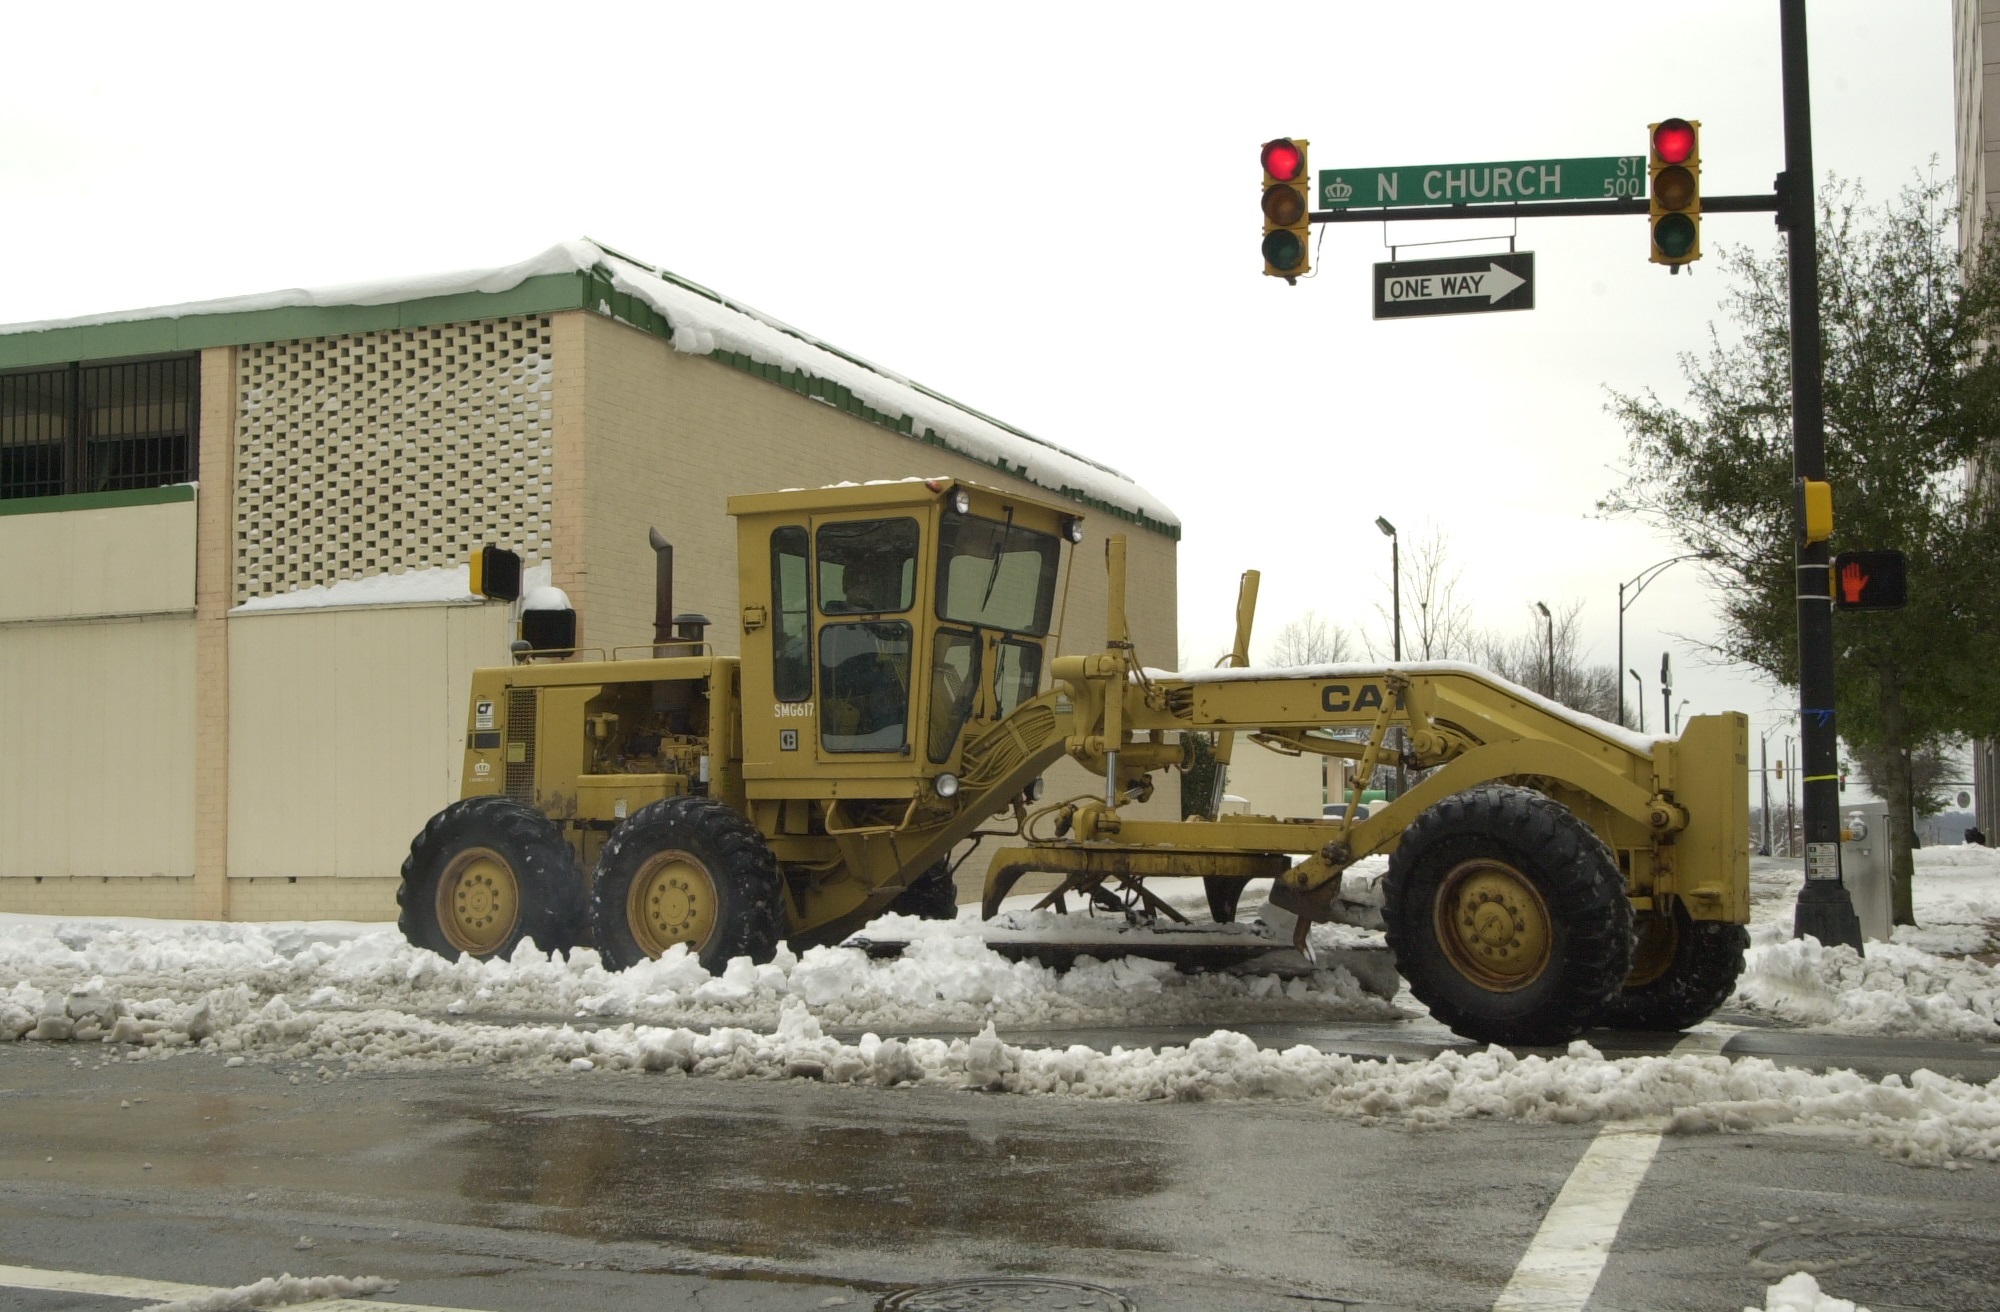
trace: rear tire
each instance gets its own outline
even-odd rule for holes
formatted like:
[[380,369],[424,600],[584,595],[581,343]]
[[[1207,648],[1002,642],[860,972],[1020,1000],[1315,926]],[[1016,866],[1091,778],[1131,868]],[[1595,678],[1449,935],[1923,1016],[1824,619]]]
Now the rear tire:
[[1608,1001],[1598,1023],[1611,1028],[1669,1032],[1682,1030],[1709,1017],[1729,999],[1743,970],[1749,941],[1746,927],[1729,922],[1695,921],[1677,899],[1670,914],[1649,913],[1638,918],[1634,967],[1623,988]]
[[1384,880],[1387,941],[1413,994],[1455,1032],[1486,1043],[1537,1045],[1564,1043],[1589,1028],[1629,974],[1633,944],[1631,907],[1614,857],[1594,832],[1562,804],[1533,790],[1492,784],[1444,799],[1424,812],[1404,834]]
[[532,938],[540,950],[571,947],[586,910],[581,872],[559,829],[537,810],[504,796],[481,796],[452,803],[433,816],[413,841],[401,871],[399,928],[409,942],[454,960],[465,954],[482,960],[510,956],[522,940]]
[[760,965],[774,957],[783,922],[781,880],[772,850],[744,817],[716,799],[681,795],[652,803],[637,811],[615,830],[601,851],[592,883],[591,903],[597,945],[606,966],[621,970],[659,956],[677,943],[684,943],[710,973],[719,975],[733,957],[747,956]]
[[916,878],[886,908],[886,912],[933,920],[954,920],[958,913],[957,891],[948,858],[941,859]]

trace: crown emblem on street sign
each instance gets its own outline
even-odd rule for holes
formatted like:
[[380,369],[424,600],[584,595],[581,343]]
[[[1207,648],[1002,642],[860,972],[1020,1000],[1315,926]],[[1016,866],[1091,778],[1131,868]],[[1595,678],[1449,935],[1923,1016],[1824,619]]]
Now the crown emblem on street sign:
[[1337,178],[1324,187],[1324,199],[1329,203],[1349,201],[1352,197],[1354,189],[1342,179]]

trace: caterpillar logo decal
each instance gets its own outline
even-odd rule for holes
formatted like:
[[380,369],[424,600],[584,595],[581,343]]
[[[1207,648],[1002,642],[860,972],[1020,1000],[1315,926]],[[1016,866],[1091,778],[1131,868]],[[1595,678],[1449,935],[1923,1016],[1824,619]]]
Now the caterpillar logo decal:
[[1322,709],[1327,712],[1356,712],[1380,708],[1385,703],[1380,685],[1370,683],[1361,685],[1357,694],[1346,684],[1335,683],[1323,686],[1321,694]]

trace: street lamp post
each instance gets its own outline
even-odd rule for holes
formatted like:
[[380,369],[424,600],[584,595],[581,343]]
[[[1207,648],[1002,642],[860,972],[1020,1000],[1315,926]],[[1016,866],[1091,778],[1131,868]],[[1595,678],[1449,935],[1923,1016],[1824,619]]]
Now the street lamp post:
[[1683,718],[1682,714],[1691,699],[1681,698],[1676,708],[1673,723],[1673,732],[1678,733]]
[[[1644,733],[1644,695],[1643,678],[1636,670],[1628,668],[1627,672],[1639,685],[1639,692],[1635,702],[1638,710],[1639,720],[1638,731]],[[1622,705],[1621,707],[1620,718],[1622,724]],[[1620,686],[1622,694],[1622,680]]]
[[[1632,579],[1619,585],[1618,616],[1618,665],[1624,665],[1624,613],[1651,582],[1671,566],[1686,560],[1712,558],[1714,553],[1704,551],[1682,554],[1656,563],[1647,567]],[[1618,722],[1622,725],[1625,706],[1622,680],[1619,685]],[[1643,718],[1643,705],[1639,711]]]
[[1551,613],[1543,602],[1538,601],[1533,604],[1544,620],[1547,632],[1546,653],[1546,681],[1545,694],[1554,700],[1555,695],[1555,664],[1553,622]]
[[[1395,526],[1384,517],[1378,516],[1375,523],[1379,531],[1390,539],[1392,548],[1392,645],[1393,659],[1400,663],[1403,657],[1400,621],[1400,583],[1399,538]],[[1400,797],[1406,787],[1406,768],[1403,762],[1403,744],[1402,731],[1399,726],[1397,733],[1396,795]],[[1360,787],[1365,788],[1367,781],[1362,781]]]

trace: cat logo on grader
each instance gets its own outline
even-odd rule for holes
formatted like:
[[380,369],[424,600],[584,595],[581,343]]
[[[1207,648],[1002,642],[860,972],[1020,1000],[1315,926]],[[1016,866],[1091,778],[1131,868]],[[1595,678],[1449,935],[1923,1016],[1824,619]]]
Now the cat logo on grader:
[[[1645,738],[1558,705],[1469,664],[1411,663],[1282,670],[1247,668],[1258,575],[1246,573],[1228,667],[1177,675],[1141,668],[1126,629],[1124,537],[1108,539],[1108,633],[1100,651],[1059,656],[1049,646],[1083,522],[1061,506],[951,478],[732,497],[739,560],[740,656],[713,655],[698,625],[671,630],[671,562],[665,542],[656,643],[634,660],[541,652],[474,676],[462,799],[435,815],[413,842],[399,894],[406,936],[445,955],[504,956],[527,937],[543,947],[589,942],[617,969],[683,945],[713,972],[738,955],[767,961],[778,946],[837,942],[883,911],[954,915],[951,853],[975,834],[1013,839],[991,864],[982,904],[989,917],[1024,873],[1059,875],[1062,891],[1177,916],[1144,882],[1154,877],[1202,877],[1217,920],[1230,921],[1246,881],[1274,879],[1272,901],[1297,913],[1299,946],[1357,859],[1384,852],[1387,940],[1414,994],[1457,1032],[1482,1041],[1556,1044],[1596,1024],[1675,1030],[1707,1017],[1729,995],[1743,962],[1748,912],[1747,721],[1740,713],[1692,717],[1677,738]],[[1354,759],[1364,781],[1397,750],[1417,782],[1374,813],[1305,821],[1210,813],[1174,823],[1126,814],[1205,734],[1225,764],[1239,745]],[[1040,776],[1065,754],[1104,779],[1101,792],[1045,803]]]

